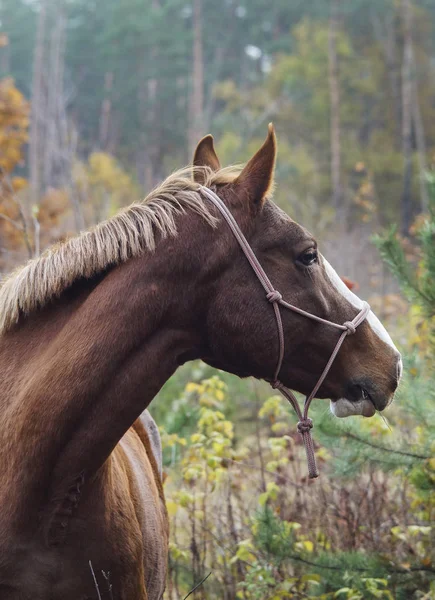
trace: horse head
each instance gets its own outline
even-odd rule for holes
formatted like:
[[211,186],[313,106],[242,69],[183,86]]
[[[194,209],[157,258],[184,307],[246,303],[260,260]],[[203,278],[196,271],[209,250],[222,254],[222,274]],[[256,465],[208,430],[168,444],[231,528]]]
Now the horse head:
[[[322,319],[340,325],[353,320],[363,307],[363,303],[340,278],[324,256],[312,234],[293,220],[271,200],[276,156],[276,139],[273,127],[269,126],[268,136],[263,145],[235,178],[213,186],[213,191],[225,204],[232,214],[272,284],[286,302]],[[272,380],[280,351],[275,314],[258,280],[226,223],[221,222],[218,243],[209,248],[210,256],[220,255],[220,266],[207,309],[207,346],[202,358],[208,363],[238,375]],[[316,396],[330,399],[332,413],[339,417],[354,415],[372,416],[376,410],[382,411],[391,403],[402,372],[401,358],[389,335],[377,317],[370,310],[364,322],[346,338]],[[286,386],[308,395],[316,384],[337,343],[339,332],[329,325],[288,310],[280,310],[285,343],[283,359],[279,371],[279,379]],[[200,141],[194,155],[195,177],[199,183],[204,183],[204,173],[220,171],[220,163],[213,146],[213,137],[207,136]]]

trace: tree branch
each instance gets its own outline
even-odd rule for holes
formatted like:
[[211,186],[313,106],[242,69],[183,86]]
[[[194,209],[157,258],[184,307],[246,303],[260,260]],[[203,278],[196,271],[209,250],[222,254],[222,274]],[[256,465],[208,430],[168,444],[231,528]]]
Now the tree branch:
[[347,432],[344,436],[355,440],[360,443],[379,450],[400,455],[418,459],[426,460],[432,457],[428,456],[397,450],[379,445],[373,443],[363,439],[352,433]]

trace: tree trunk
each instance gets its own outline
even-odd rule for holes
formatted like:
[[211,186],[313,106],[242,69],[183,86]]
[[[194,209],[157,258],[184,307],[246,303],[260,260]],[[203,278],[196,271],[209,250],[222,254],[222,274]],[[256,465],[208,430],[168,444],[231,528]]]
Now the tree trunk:
[[101,150],[106,151],[109,135],[110,122],[112,102],[111,99],[111,93],[113,85],[113,72],[105,72],[104,89],[105,95],[102,103],[100,116],[99,129],[99,146]]
[[202,0],[193,0],[193,58],[192,85],[190,101],[190,112],[188,141],[190,157],[192,156],[196,145],[200,138],[205,134],[204,129],[204,75],[203,52],[202,25]]
[[372,14],[371,21],[376,40],[383,50],[385,58],[386,73],[390,84],[391,98],[395,139],[397,149],[400,149],[402,140],[401,121],[401,89],[400,62],[397,39],[398,34],[396,24],[397,13],[398,7],[392,5],[385,17],[384,23],[380,22],[380,17],[376,14]]
[[65,21],[64,6],[61,0],[56,9],[54,24],[51,35],[50,46],[50,54],[49,71],[47,79],[47,101],[44,107],[41,107],[40,114],[41,115],[40,122],[44,125],[45,135],[44,160],[43,167],[43,184],[45,188],[56,185],[56,176],[59,177],[59,159],[60,155],[63,150],[60,145],[59,126],[59,105],[63,105],[64,98],[63,85],[64,61],[64,43]]
[[414,80],[413,91],[413,96],[412,101],[413,105],[412,110],[412,116],[415,134],[416,143],[418,154],[419,170],[420,192],[421,212],[427,212],[429,205],[429,200],[427,187],[425,177],[424,175],[427,167],[426,158],[426,145],[424,125],[419,103],[417,82]]
[[41,121],[41,112],[43,104],[43,69],[44,53],[46,21],[48,0],[41,0],[37,27],[33,66],[32,95],[29,146],[30,187],[32,204],[36,204],[39,198],[41,185],[40,159],[41,141],[40,143]]
[[340,0],[331,0],[331,6],[329,23],[328,42],[329,74],[330,114],[331,163],[331,171],[332,193],[334,206],[339,217],[339,212],[342,207],[342,198],[343,194],[342,190],[341,173],[341,138],[340,115],[340,101],[339,72],[337,50],[337,37],[339,25],[339,19],[338,14],[339,10]]
[[150,85],[146,83],[145,62],[141,60],[139,62],[139,74],[138,95],[137,99],[138,103],[138,111],[140,127],[139,141],[139,145],[136,152],[136,168],[138,180],[141,186],[148,192],[153,186],[153,173],[150,149],[151,150],[150,132],[153,124],[149,122],[149,115]]
[[[150,51],[150,56],[146,61],[144,56],[139,62],[138,110],[141,129],[139,139],[139,145],[136,156],[136,167],[138,179],[141,185],[148,191],[154,187],[162,176],[160,161],[162,142],[160,134],[160,125],[158,101],[159,83],[154,70],[159,58],[157,46],[153,46]],[[160,7],[160,0],[152,0],[152,10],[157,11]],[[145,69],[148,62],[151,66],[152,76],[148,75]]]
[[[7,33],[0,33],[0,77],[7,77],[10,73],[10,46],[8,37]],[[2,28],[5,28],[4,23]]]
[[412,217],[412,129],[413,95],[412,66],[413,61],[412,36],[411,4],[410,0],[402,0],[402,14],[404,30],[404,43],[402,73],[402,137],[403,171],[402,210],[402,231],[403,235],[408,235]]

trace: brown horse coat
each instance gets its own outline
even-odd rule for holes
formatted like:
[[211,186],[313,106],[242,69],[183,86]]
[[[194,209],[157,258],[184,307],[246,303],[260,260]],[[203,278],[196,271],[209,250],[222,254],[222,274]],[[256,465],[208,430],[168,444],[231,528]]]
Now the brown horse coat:
[[[98,596],[94,575],[102,598],[121,600],[160,600],[165,585],[168,527],[158,463],[158,437],[148,416],[139,417],[168,378],[186,361],[199,358],[241,376],[272,377],[277,360],[278,344],[274,313],[231,233],[199,193],[199,182],[217,191],[228,206],[274,284],[288,301],[337,324],[354,318],[359,311],[356,299],[317,251],[315,238],[266,198],[272,187],[277,143],[271,126],[266,142],[241,172],[220,168],[210,136],[201,141],[195,155],[195,180],[190,169],[173,174],[142,203],[134,204],[106,222],[48,251],[10,276],[0,288],[0,600],[95,600]],[[391,402],[400,374],[400,356],[382,325],[371,313],[355,334],[347,338],[317,395],[331,399],[332,410],[339,416],[383,409]],[[336,331],[286,310],[282,317],[286,346],[280,376],[283,385],[309,394],[336,345]]]

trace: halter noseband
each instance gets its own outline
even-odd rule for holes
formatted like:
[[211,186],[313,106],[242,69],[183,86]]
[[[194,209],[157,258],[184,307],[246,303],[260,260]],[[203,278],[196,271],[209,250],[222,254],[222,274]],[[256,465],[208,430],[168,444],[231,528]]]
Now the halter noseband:
[[[308,416],[308,410],[312,400],[326,377],[346,337],[356,332],[356,328],[366,319],[371,307],[365,302],[361,310],[352,321],[348,321],[341,325],[314,315],[284,301],[280,292],[274,288],[252,249],[239,227],[232,214],[224,203],[213,191],[206,187],[200,186],[199,191],[210,201],[215,205],[226,221],[265,291],[267,300],[272,304],[275,314],[278,332],[279,346],[279,355],[273,379],[268,381],[273,388],[279,390],[284,397],[290,402],[299,419],[297,428],[303,439],[308,463],[309,477],[314,478],[318,477],[319,473],[317,468],[311,432],[314,423]],[[303,413],[301,410],[295,395],[279,381],[279,374],[283,363],[285,344],[284,333],[279,305],[291,310],[303,316],[338,329],[342,332],[330,357],[327,364],[312,391],[305,399]]]

